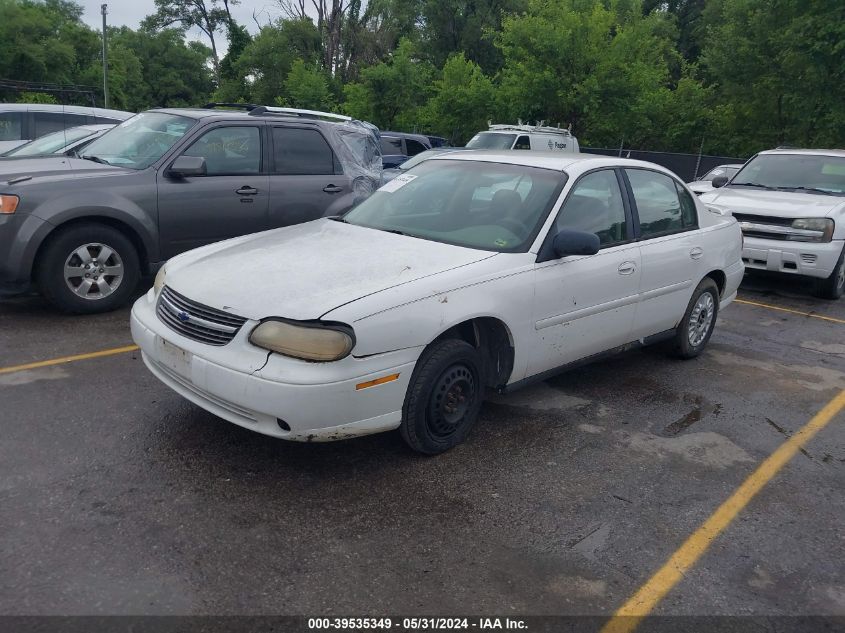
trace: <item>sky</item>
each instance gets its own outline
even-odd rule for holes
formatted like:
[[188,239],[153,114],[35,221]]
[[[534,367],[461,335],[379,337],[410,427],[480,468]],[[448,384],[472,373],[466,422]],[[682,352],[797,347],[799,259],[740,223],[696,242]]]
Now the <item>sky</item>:
[[[100,31],[102,27],[101,5],[105,2],[108,6],[108,24],[112,26],[128,26],[132,28],[137,28],[142,20],[148,15],[155,12],[154,0],[74,0],[84,8],[83,20],[92,27]],[[278,17],[280,13],[278,4],[273,0],[242,0],[238,5],[229,5],[233,16],[238,23],[245,25],[250,32],[254,33],[258,29],[253,18],[253,11],[258,20],[262,25],[274,18]],[[208,44],[202,37],[200,32],[196,29],[188,34],[191,39],[198,39]],[[218,45],[223,49],[227,46],[225,36],[221,34]],[[226,50],[220,50],[221,56]]]

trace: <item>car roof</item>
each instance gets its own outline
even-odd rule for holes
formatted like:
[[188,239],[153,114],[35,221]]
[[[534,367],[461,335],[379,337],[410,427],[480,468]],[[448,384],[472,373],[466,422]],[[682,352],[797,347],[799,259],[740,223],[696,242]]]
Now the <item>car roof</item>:
[[124,120],[134,116],[135,113],[124,111],[86,106],[47,104],[7,103],[2,103],[0,106],[0,112],[63,112],[71,114],[83,114],[106,117]]
[[845,157],[845,150],[841,149],[801,149],[785,148],[783,149],[779,149],[767,150],[759,152],[760,155],[811,155],[826,156]]
[[390,131],[381,131],[380,136],[396,137],[410,139],[420,141],[426,144],[430,144],[430,140],[428,136],[420,134]]
[[431,157],[428,161],[449,160],[460,160],[493,162],[564,171],[574,166],[584,170],[593,168],[618,166],[625,167],[645,167],[658,170],[674,176],[671,171],[657,164],[638,160],[605,156],[596,154],[549,152],[518,150],[467,150],[458,152],[446,152]]
[[[307,117],[271,111],[255,114],[251,114],[246,110],[215,108],[156,108],[145,111],[187,117],[197,119],[208,119],[228,121],[234,120],[253,121],[265,121],[269,120],[287,122],[295,122],[315,125],[326,124],[342,126],[346,125],[350,121],[324,119],[316,117]],[[368,130],[348,126],[345,128],[352,132],[359,132],[363,134],[369,134]]]

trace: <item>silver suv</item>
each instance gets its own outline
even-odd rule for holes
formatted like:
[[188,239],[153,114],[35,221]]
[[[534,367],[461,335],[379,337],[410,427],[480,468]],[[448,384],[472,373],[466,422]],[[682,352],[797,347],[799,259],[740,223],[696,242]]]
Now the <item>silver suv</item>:
[[152,274],[172,255],[212,242],[343,213],[378,187],[382,173],[377,128],[339,115],[261,106],[242,106],[242,112],[210,106],[200,109],[157,109],[135,115],[90,144],[79,158],[51,157],[0,165],[0,289],[5,294],[27,290],[33,282],[45,297],[65,312],[88,313],[109,311],[127,302],[141,274]]

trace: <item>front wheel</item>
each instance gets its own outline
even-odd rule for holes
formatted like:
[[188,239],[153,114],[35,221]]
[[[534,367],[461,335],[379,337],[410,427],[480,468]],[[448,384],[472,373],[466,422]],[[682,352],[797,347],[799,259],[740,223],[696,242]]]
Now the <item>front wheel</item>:
[[431,455],[441,453],[462,442],[466,437],[477,419],[483,398],[482,361],[476,349],[465,341],[450,339],[436,342],[423,353],[411,379],[403,409],[403,420],[399,431],[407,444],[416,451]]
[[696,288],[688,305],[687,309],[676,330],[674,342],[674,353],[682,359],[690,359],[698,356],[705,348],[712,334],[718,313],[719,301],[719,291],[715,282],[709,277],[702,280]]
[[814,294],[821,298],[832,300],[840,299],[845,293],[845,246],[833,271],[829,277],[825,279],[816,281],[814,288]]
[[116,229],[102,224],[86,223],[60,229],[39,254],[36,263],[36,280],[43,295],[60,310],[70,313],[95,313],[111,311],[126,303],[137,285],[139,277],[139,258],[131,241]]

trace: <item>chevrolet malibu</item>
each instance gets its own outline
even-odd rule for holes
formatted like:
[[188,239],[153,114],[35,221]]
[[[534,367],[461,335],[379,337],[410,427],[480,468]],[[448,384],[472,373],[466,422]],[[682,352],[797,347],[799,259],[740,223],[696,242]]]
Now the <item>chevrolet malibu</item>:
[[333,440],[396,429],[413,449],[428,454],[441,453],[465,439],[477,418],[485,390],[509,391],[585,360],[636,345],[668,340],[680,358],[694,358],[707,346],[719,311],[732,301],[743,274],[741,231],[733,217],[706,209],[671,172],[647,162],[583,155],[469,151],[434,157],[391,181],[347,214],[213,244],[172,258],[159,274],[152,289],[135,303],[131,318],[132,334],[151,373],[185,398],[230,422],[274,437],[303,441]]

